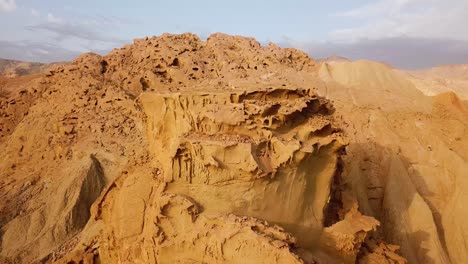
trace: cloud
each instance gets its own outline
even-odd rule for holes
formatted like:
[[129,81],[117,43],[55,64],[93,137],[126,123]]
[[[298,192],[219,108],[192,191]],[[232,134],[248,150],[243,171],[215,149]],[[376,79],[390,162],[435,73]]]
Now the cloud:
[[318,42],[296,43],[290,40],[287,45],[297,47],[305,50],[315,58],[325,58],[331,56],[343,56],[354,60],[359,59],[366,59],[384,62],[399,68],[410,69],[426,68],[441,64],[468,63],[468,35],[464,33],[468,24],[468,0],[378,0],[358,7],[331,15],[332,19],[342,23],[348,23],[353,26],[338,28],[332,31],[328,37],[328,42]]
[[80,53],[75,51],[69,50],[53,44],[36,42],[26,41],[17,41],[13,42],[7,41],[0,41],[0,58],[11,59],[25,61],[40,62],[44,62],[48,63],[51,62],[66,61],[71,60],[78,56]]
[[[33,36],[41,36],[33,41],[24,40],[22,41],[0,41],[0,57],[20,60],[46,62],[63,61],[71,60],[83,52],[93,52],[101,54],[105,54],[113,48],[121,46],[130,41],[112,36],[108,33],[124,24],[116,17],[94,16],[80,16],[70,17],[58,16],[49,12],[40,23],[24,27],[25,29],[40,34],[27,34]],[[39,12],[34,9],[30,9],[31,15],[36,16],[41,16]]]
[[17,6],[16,5],[16,1],[14,0],[0,0],[0,12],[10,12],[15,10]]
[[425,1],[417,0],[379,0],[353,9],[338,13],[334,14],[335,16],[342,17],[360,18],[371,17],[379,17],[383,15],[397,15],[398,13],[405,12],[405,9],[419,3],[420,4],[431,4],[431,2],[437,2],[433,0],[423,0]]
[[393,38],[375,39],[376,40],[369,39],[359,40],[351,43],[347,42],[335,43],[337,42],[325,42],[321,43],[315,42],[304,43],[290,42],[284,42],[279,45],[295,47],[303,50],[307,52],[313,57],[317,59],[333,56],[342,56],[353,60],[362,59],[384,62],[402,69],[418,69],[427,68],[443,64],[459,64],[468,62],[468,41],[462,40],[398,37]]
[[378,0],[378,1],[353,9],[331,15],[336,19],[353,22],[358,21],[359,25],[351,27],[340,28],[330,33],[330,39],[334,41],[345,41],[349,42],[364,39],[396,38],[401,37],[428,38],[434,38],[457,39],[468,40],[468,34],[460,34],[466,31],[466,25],[468,25],[468,1],[464,0]]
[[47,15],[47,21],[50,23],[56,24],[60,24],[64,22],[64,20],[62,18],[54,16],[53,14],[49,13]]
[[56,40],[64,40],[72,38],[76,38],[81,40],[97,42],[101,42],[111,44],[122,44],[127,42],[127,40],[122,39],[109,36],[109,35],[101,31],[98,26],[94,23],[82,22],[78,23],[66,21],[60,18],[56,17],[49,13],[47,19],[49,23],[43,23],[31,26],[27,26],[26,29],[33,31],[46,31],[55,34]]
[[30,11],[32,16],[37,17],[41,16],[40,15],[39,11],[35,10],[37,9],[31,8]]

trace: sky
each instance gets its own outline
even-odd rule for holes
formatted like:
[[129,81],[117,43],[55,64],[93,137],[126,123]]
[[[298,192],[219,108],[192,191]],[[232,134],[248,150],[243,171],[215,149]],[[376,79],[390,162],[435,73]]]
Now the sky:
[[263,44],[274,42],[284,47],[294,47],[304,50],[316,59],[332,56],[342,56],[353,60],[366,59],[384,62],[399,68],[408,69],[426,68],[442,64],[468,63],[468,0],[293,0],[237,0],[233,1],[211,0],[167,0],[163,1],[135,0],[131,1],[111,0],[0,0],[0,58],[45,62],[70,60],[83,52],[89,51],[105,54],[112,49],[131,43],[134,39],[166,33],[194,32],[203,39],[216,32],[254,37]]

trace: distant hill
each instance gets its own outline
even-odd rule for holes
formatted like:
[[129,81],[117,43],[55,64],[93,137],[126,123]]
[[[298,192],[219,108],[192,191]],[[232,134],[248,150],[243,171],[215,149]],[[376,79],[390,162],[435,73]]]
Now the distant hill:
[[13,60],[4,59],[0,59],[0,75],[2,76],[11,77],[15,77],[24,75],[40,73],[41,72],[48,68],[49,64],[38,63],[34,62],[25,62]]
[[331,56],[326,58],[320,59],[319,58],[318,62],[326,62],[328,63],[333,62],[350,62],[351,60],[347,58],[339,56]]
[[468,80],[468,64],[451,64],[449,65],[442,65],[434,67],[429,69],[414,71],[410,71],[411,74],[418,77],[427,78],[427,77],[434,78],[454,79],[459,80]]
[[428,95],[435,95],[444,92],[451,91],[457,93],[463,100],[468,100],[468,64],[460,64],[456,65],[443,65],[424,70],[412,71],[407,71],[408,77],[416,86],[419,89]]

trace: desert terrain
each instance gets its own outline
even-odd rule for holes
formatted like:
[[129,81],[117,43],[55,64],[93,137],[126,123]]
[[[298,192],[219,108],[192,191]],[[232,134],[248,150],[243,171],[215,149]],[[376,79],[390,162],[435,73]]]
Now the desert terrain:
[[0,263],[368,263],[465,263],[468,258],[468,211],[464,206],[468,191],[468,65],[447,65],[425,70],[403,71],[381,63],[363,60],[353,61],[338,57],[317,61],[302,51],[272,44],[262,46],[256,39],[216,33],[203,42],[197,35],[187,33],[138,39],[103,56],[91,53],[83,54],[71,62],[50,65],[1,60],[0,69]]

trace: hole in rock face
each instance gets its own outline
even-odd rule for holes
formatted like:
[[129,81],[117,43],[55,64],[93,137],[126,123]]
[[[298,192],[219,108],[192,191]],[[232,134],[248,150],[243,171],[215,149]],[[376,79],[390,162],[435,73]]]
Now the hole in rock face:
[[149,88],[149,85],[146,80],[142,77],[141,79],[140,77],[140,83],[142,86],[142,90],[145,91]]
[[[332,180],[330,192],[330,199],[328,203],[324,208],[324,219],[323,221],[324,227],[329,227],[336,223],[340,220],[340,209],[343,208],[342,199],[342,187],[343,183],[342,179],[343,167],[343,161],[340,159],[338,159],[337,164],[337,168],[333,177]],[[340,155],[345,155],[345,149],[342,149]]]
[[102,74],[106,73],[108,64],[106,60],[102,60],[100,64],[101,64],[101,74]]
[[175,58],[169,66],[174,67],[180,67],[180,62],[178,58]]
[[274,105],[269,108],[265,110],[266,111],[262,113],[262,117],[272,116],[277,114],[279,109],[280,109],[281,105],[277,104],[278,105]]
[[330,124],[327,124],[322,128],[314,132],[314,135],[320,137],[325,137],[330,135],[334,132],[336,132]]
[[100,264],[101,262],[99,254],[95,254],[93,257],[93,263],[96,264]]
[[200,69],[197,67],[193,67],[192,70],[197,71]]

